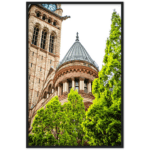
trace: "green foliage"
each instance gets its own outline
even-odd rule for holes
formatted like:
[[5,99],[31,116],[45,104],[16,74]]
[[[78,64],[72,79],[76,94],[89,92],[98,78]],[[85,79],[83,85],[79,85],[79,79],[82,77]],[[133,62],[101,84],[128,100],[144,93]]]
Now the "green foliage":
[[107,40],[106,45],[104,60],[103,59],[104,64],[101,70],[98,75],[99,75],[98,79],[94,79],[93,85],[92,92],[95,97],[95,100],[94,100],[92,105],[91,105],[86,113],[86,118],[84,122],[82,124],[83,129],[85,133],[85,137],[88,141],[88,143],[92,146],[100,146],[105,145],[109,146],[120,145],[121,143],[121,20],[119,16],[116,12],[113,12],[112,17],[112,22],[111,27],[110,36]]
[[32,134],[29,134],[28,140],[29,146],[57,146],[55,145],[64,146],[77,146],[78,144],[78,140],[80,139],[82,145],[83,141],[83,134],[84,136],[83,130],[81,126],[82,121],[83,123],[83,118],[85,118],[85,110],[84,106],[83,99],[78,93],[78,92],[71,89],[70,93],[68,95],[68,102],[65,102],[63,106],[59,101],[58,96],[53,97],[50,101],[46,106],[46,109],[42,108],[41,109],[37,111],[37,115],[35,117],[32,125],[33,129],[32,130]]

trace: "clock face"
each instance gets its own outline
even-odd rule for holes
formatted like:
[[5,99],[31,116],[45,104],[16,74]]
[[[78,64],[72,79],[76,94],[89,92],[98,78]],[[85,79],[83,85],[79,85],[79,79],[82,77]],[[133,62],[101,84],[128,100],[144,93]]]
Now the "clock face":
[[56,4],[42,4],[42,6],[52,11],[55,11],[57,9]]

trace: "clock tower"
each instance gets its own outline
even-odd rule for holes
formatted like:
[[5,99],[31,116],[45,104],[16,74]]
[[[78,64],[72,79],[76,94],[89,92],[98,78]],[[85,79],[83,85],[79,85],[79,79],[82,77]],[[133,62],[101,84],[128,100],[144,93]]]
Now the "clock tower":
[[61,8],[61,4],[42,4],[42,6],[53,12],[54,12],[59,15],[62,16],[62,12],[63,12]]
[[28,115],[29,115],[28,119],[29,123],[32,116],[32,111],[34,107],[38,102],[40,94],[47,76],[51,68],[55,70],[59,62],[60,56],[61,33],[62,25],[62,21],[70,17],[68,16],[62,16],[63,11],[61,7],[61,4],[57,4],[51,3],[53,4],[29,4],[28,7],[28,81],[29,85],[28,90]]

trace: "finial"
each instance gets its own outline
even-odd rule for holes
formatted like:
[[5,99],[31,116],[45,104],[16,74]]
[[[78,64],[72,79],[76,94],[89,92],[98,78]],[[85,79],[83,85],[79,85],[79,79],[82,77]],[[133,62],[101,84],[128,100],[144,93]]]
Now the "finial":
[[76,41],[79,41],[78,33],[77,31]]

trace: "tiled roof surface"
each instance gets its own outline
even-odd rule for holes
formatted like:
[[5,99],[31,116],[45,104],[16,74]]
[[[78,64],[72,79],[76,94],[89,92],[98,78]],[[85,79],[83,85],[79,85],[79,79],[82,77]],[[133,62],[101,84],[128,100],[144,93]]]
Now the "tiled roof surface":
[[62,60],[58,65],[56,69],[58,68],[64,63],[69,61],[80,60],[86,61],[93,65],[99,70],[99,67],[95,61],[93,61],[93,60],[88,53],[81,43],[79,41],[78,32],[77,35],[76,40],[75,42],[69,50],[65,56]]

